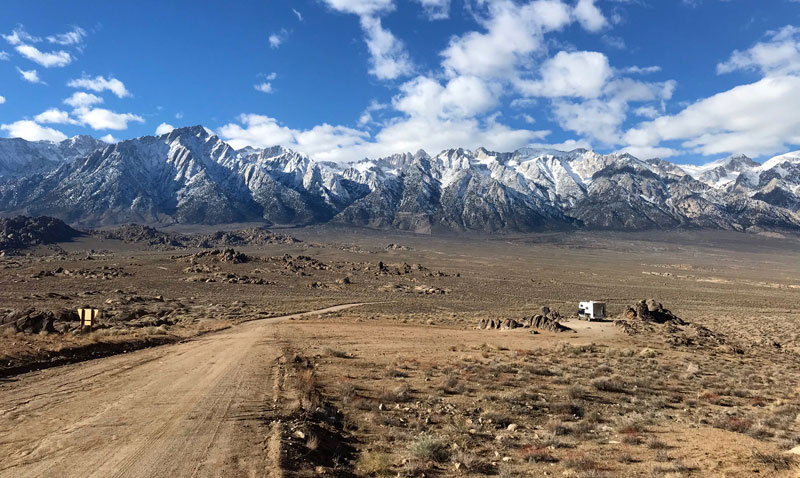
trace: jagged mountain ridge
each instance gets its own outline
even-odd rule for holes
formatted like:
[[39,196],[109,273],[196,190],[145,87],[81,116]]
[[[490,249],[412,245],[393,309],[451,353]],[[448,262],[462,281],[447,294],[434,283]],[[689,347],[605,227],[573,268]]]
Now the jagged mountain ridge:
[[172,222],[209,224],[250,221],[290,224],[334,223],[429,232],[440,230],[533,231],[580,227],[602,229],[637,230],[657,228],[695,227],[743,230],[754,228],[800,230],[800,152],[779,156],[759,165],[743,155],[700,166],[681,166],[659,159],[643,161],[626,154],[604,155],[581,149],[568,152],[527,148],[501,154],[481,148],[474,151],[453,148],[432,156],[423,151],[343,164],[321,163],[283,147],[234,149],[203,127],[179,128],[161,136],[146,136],[110,145],[81,136],[61,143],[32,143],[17,139],[0,139],[0,212],[6,214],[51,215],[85,227],[133,222],[162,224]]

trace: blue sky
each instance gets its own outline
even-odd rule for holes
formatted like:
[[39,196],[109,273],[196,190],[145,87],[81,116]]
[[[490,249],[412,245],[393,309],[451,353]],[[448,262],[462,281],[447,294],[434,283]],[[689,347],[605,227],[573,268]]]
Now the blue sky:
[[17,136],[33,140],[57,140],[77,134],[89,134],[112,141],[167,131],[172,127],[203,124],[237,147],[281,144],[323,160],[345,161],[420,149],[433,153],[449,147],[486,148],[506,151],[529,145],[567,149],[586,146],[602,152],[628,151],[642,158],[660,156],[678,162],[701,163],[739,152],[762,158],[800,148],[800,3],[796,0],[531,0],[283,0],[252,2],[109,1],[31,2],[4,4],[0,35],[0,136]]

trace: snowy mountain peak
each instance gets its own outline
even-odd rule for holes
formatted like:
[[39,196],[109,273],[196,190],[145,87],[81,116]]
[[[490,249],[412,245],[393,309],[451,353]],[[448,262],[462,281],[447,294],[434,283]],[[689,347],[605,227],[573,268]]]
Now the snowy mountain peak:
[[480,149],[451,148],[432,155],[422,150],[340,164],[318,162],[304,154],[279,146],[236,150],[202,126],[190,126],[158,136],[147,136],[109,145],[89,137],[76,137],[57,144],[0,138],[0,211],[55,215],[69,221],[89,225],[129,222],[180,222],[211,223],[256,220],[297,224],[329,222],[375,227],[392,227],[422,232],[444,229],[496,231],[507,230],[527,231],[569,227],[628,229],[683,227],[800,229],[800,152],[778,156],[760,165],[745,156],[733,156],[701,166],[678,165],[662,160],[641,161],[630,154],[604,154],[584,149],[565,151],[525,147],[509,153]]

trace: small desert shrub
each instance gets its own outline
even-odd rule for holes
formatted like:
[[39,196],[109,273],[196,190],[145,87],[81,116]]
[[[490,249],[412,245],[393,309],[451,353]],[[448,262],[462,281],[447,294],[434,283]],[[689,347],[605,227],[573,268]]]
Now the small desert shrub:
[[620,453],[617,457],[617,461],[620,463],[625,464],[631,464],[636,462],[635,458],[629,453],[623,452],[624,453]]
[[401,385],[390,390],[385,390],[380,394],[379,398],[382,402],[393,403],[406,402],[410,397],[410,388],[405,385]]
[[717,405],[722,406],[727,405],[723,398],[717,393],[708,391],[700,394],[700,398],[705,401],[713,405]]
[[346,381],[339,384],[338,389],[338,394],[341,400],[344,404],[351,402],[354,397],[356,396],[357,392],[355,385],[350,382]]
[[597,462],[586,456],[574,455],[563,460],[564,466],[569,469],[581,473],[585,473],[598,472],[602,471],[599,464]]
[[629,393],[629,392],[626,386],[620,379],[613,377],[599,377],[591,381],[592,386],[599,391],[615,393]]
[[661,441],[654,437],[648,441],[648,446],[650,449],[659,450],[664,450],[669,448],[667,444],[665,442]]
[[390,476],[392,473],[392,463],[389,455],[385,453],[373,451],[365,451],[360,454],[355,468],[361,473],[374,476]]
[[739,433],[747,433],[753,425],[752,420],[744,418],[734,417],[724,417],[716,420],[711,424],[716,428],[720,428],[729,431]]
[[388,367],[386,372],[386,376],[390,378],[407,378],[408,374],[394,367]]
[[494,425],[495,427],[500,428],[505,428],[512,423],[512,419],[506,415],[496,412],[489,411],[484,413],[480,416],[483,420]]
[[755,461],[772,468],[776,471],[783,471],[790,470],[793,466],[795,460],[791,455],[763,453],[758,451],[754,451],[752,456]]
[[573,429],[568,425],[561,421],[553,420],[547,423],[546,428],[549,431],[555,436],[562,436],[569,435],[573,433]]
[[558,462],[558,459],[554,457],[546,447],[535,447],[530,445],[523,447],[520,451],[520,456],[524,461],[532,463],[553,463]]
[[449,451],[445,441],[430,435],[421,435],[410,445],[409,450],[410,454],[415,458],[422,461],[444,462],[449,458]]
[[775,433],[768,428],[760,424],[751,427],[747,434],[753,438],[761,440],[765,440],[774,437]]
[[578,385],[571,385],[568,390],[568,396],[572,399],[584,399],[587,395],[587,391],[582,387]]
[[766,406],[767,402],[766,398],[765,398],[761,396],[757,396],[750,399],[750,405],[756,407],[762,407]]
[[461,450],[453,457],[453,461],[462,465],[467,472],[480,474],[489,474],[492,468],[491,464],[483,460],[475,453]]
[[579,404],[572,402],[558,402],[560,403],[555,403],[550,406],[550,411],[554,414],[560,415],[565,418],[570,420],[579,419],[584,416],[584,410]]
[[444,383],[441,385],[440,389],[443,393],[450,394],[460,394],[466,392],[466,386],[460,382],[459,378],[454,374],[450,374],[446,376]]
[[330,356],[338,358],[350,358],[350,355],[346,352],[340,350],[334,349],[330,347],[326,347],[323,351],[324,354]]
[[625,434],[622,439],[622,443],[633,446],[641,445],[643,443],[643,439],[640,435],[633,433]]
[[313,411],[320,403],[321,399],[315,375],[313,369],[299,369],[295,375],[294,380],[294,385],[300,396],[300,407],[307,412]]

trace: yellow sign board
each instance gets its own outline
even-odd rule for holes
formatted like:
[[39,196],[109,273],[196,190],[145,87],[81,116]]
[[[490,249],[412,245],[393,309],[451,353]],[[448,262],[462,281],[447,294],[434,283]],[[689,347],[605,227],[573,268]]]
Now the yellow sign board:
[[86,308],[78,309],[78,314],[80,319],[81,325],[81,331],[85,327],[89,327],[91,331],[91,329],[94,325],[95,321],[99,315],[100,311],[98,309]]

